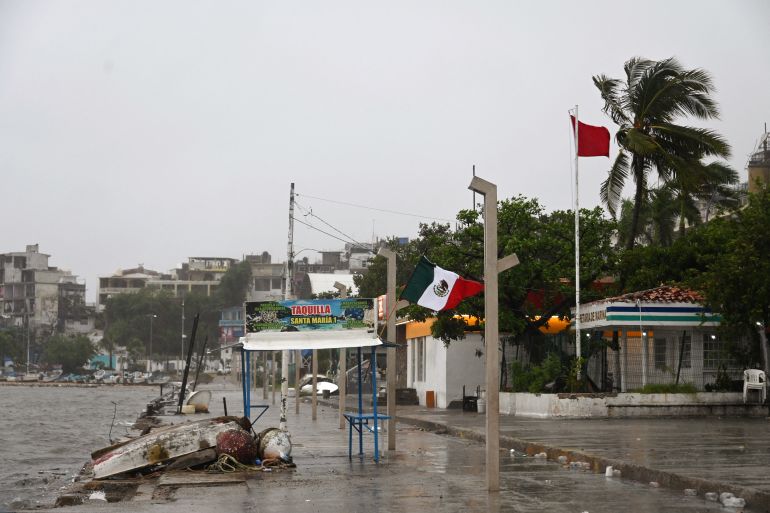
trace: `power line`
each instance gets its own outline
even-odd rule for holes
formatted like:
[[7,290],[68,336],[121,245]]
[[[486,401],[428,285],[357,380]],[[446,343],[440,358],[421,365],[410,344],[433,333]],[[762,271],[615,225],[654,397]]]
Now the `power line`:
[[[362,205],[352,203],[329,199],[303,194],[302,196],[317,200],[349,206],[359,208],[376,211],[400,215],[423,219],[427,219],[452,223],[454,220],[443,218],[416,214],[403,212],[387,209],[383,209]],[[301,196],[297,192],[296,196]]]
[[352,243],[362,248],[365,248],[365,246],[357,241],[352,237],[348,235],[332,225],[316,214],[310,208],[309,210],[302,206],[297,202],[295,200],[295,204],[308,213],[306,214],[316,218],[323,223],[337,232],[343,236],[348,238]]
[[[299,219],[295,217],[294,220],[312,229],[331,237],[344,243],[350,242],[341,238],[329,233]],[[369,250],[369,248],[364,248],[366,247],[360,246],[364,249]]]

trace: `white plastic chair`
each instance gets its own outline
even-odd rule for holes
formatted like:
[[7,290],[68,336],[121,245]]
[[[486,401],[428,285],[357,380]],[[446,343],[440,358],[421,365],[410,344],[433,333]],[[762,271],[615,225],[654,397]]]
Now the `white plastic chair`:
[[766,375],[762,370],[754,369],[746,369],[744,373],[743,400],[745,404],[747,400],[747,391],[751,389],[759,390],[761,395],[762,404],[765,404],[767,392],[766,383]]

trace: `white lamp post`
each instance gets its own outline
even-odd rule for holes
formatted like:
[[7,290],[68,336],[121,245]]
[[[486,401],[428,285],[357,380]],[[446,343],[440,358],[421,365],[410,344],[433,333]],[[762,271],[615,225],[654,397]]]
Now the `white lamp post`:
[[150,320],[149,346],[149,350],[147,356],[147,373],[152,371],[151,367],[152,353],[153,331],[153,320],[158,317],[156,314],[147,314]]

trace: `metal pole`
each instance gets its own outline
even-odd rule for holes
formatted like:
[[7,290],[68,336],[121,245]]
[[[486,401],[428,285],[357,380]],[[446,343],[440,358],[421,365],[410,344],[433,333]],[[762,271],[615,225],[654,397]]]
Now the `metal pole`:
[[[575,150],[575,296],[576,300],[575,321],[576,345],[576,357],[579,363],[581,356],[581,333],[580,310],[580,249],[579,242],[580,238],[579,221],[579,174],[578,170],[579,156],[578,146],[579,140],[579,130],[578,107],[576,104],[575,109],[575,124],[574,128]],[[581,375],[581,366],[578,364],[576,376],[579,382]]]
[[26,312],[26,333],[27,343],[26,370],[26,374],[29,374],[30,349],[30,331],[29,312]]
[[317,349],[312,349],[312,397],[311,401],[312,405],[312,419],[313,421],[317,420],[317,384],[318,362],[318,354]]
[[762,365],[766,376],[770,375],[770,365],[768,361],[768,357],[767,340],[766,331],[764,323],[758,323],[758,331],[760,339],[762,359],[763,359]]
[[761,347],[761,352],[763,361],[762,363],[766,378],[770,374],[769,369],[770,365],[768,361],[767,336],[764,322],[758,322],[757,326]]
[[300,368],[302,360],[301,350],[295,350],[295,413],[299,415],[300,409],[300,392],[299,388],[300,374]]
[[151,314],[150,319],[150,336],[149,341],[148,364],[148,372],[152,372],[151,359],[152,361],[152,352],[153,330],[153,320],[155,316]]
[[640,337],[642,357],[642,388],[647,384],[647,378],[648,352],[646,332],[644,331],[642,321],[642,310],[640,300],[637,300],[636,302],[639,313],[639,321]]
[[[386,305],[386,313],[385,311],[387,341],[393,343],[396,339],[396,318],[395,314],[396,304],[396,270],[397,256],[394,251],[384,247],[377,251],[379,255],[384,256],[387,260]],[[388,445],[388,451],[396,450],[396,347],[388,347],[386,351],[387,415],[391,418],[387,419]]]
[[621,348],[622,358],[621,383],[620,391],[624,393],[627,392],[628,372],[628,352],[627,348],[628,342],[628,327],[623,327]]
[[484,219],[484,300],[485,304],[484,335],[486,350],[486,392],[487,400],[486,423],[486,478],[488,491],[499,491],[499,384],[498,349],[499,342],[498,323],[498,274],[497,229],[497,186],[478,177],[474,177],[469,188],[484,195],[483,215]]
[[181,333],[181,337],[180,368],[180,372],[182,369],[182,363],[184,360],[184,351],[185,329],[185,319],[184,302],[184,298],[182,298],[181,305],[182,309],[181,324],[182,331]]
[[[339,420],[339,429],[345,429],[345,419],[344,414],[346,406],[347,367],[347,353],[345,348],[340,348],[339,351],[338,376],[338,394],[339,406],[338,410]],[[343,284],[335,281],[334,286],[339,292],[341,300],[347,298],[347,287]]]
[[277,352],[273,350],[272,355],[271,368],[272,372],[271,383],[271,390],[272,394],[271,398],[272,402],[272,405],[275,405],[276,397],[276,388],[275,384],[276,374],[276,358]]
[[153,320],[158,316],[154,314],[149,314],[150,320],[149,348],[149,353],[148,351],[147,359],[148,363],[147,364],[148,372],[152,372],[152,367],[151,363],[152,359],[153,327]]
[[263,400],[267,400],[268,396],[267,395],[267,388],[268,374],[267,370],[268,362],[268,351],[262,351],[263,359],[263,368],[262,375],[263,385],[262,389],[263,395]]
[[[378,413],[377,402],[377,380],[376,376],[377,372],[376,353],[376,346],[371,346],[370,366],[372,373],[372,396],[374,445],[374,461],[379,462],[379,446],[378,442],[379,438]],[[392,401],[388,400],[388,405],[390,405]]]

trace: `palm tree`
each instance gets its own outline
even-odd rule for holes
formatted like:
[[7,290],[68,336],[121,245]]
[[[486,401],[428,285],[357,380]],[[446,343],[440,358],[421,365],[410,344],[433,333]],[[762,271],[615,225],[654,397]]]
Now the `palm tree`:
[[614,217],[624,186],[630,175],[635,183],[634,207],[631,220],[630,235],[626,240],[626,248],[631,250],[641,229],[640,214],[649,193],[648,175],[654,171],[662,183],[667,183],[677,176],[689,173],[704,157],[729,157],[730,147],[720,135],[711,130],[675,124],[679,117],[689,115],[701,119],[718,118],[718,109],[710,94],[714,88],[708,72],[700,69],[686,70],[673,57],[659,62],[634,57],[625,63],[626,81],[614,79],[602,75],[594,76],[593,80],[605,103],[603,109],[619,127],[615,138],[620,150],[600,191],[603,200]]
[[[708,220],[712,207],[717,209],[734,208],[739,204],[737,191],[733,187],[738,181],[738,173],[723,162],[713,162],[706,165],[699,163],[689,167],[687,173],[677,173],[667,186],[671,189],[674,196],[674,200],[678,206],[679,230],[679,236],[685,236],[686,224],[696,225]],[[702,218],[701,209],[706,209]]]
[[[640,229],[635,238],[637,243],[644,243],[649,245],[670,246],[674,238],[675,227],[678,214],[674,193],[670,187],[665,186],[649,189],[645,195],[642,206],[639,210],[639,221]],[[630,199],[622,199],[618,222],[618,246],[628,246],[628,239],[631,235],[631,223],[635,205]]]

